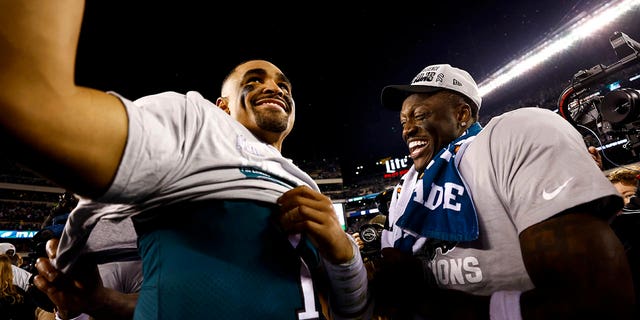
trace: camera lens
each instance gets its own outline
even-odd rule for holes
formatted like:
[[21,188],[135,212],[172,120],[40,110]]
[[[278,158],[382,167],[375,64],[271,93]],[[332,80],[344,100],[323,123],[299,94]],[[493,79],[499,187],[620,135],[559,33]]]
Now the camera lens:
[[629,88],[622,88],[611,91],[605,95],[601,107],[601,111],[603,119],[609,122],[613,125],[624,125],[638,120],[640,113],[640,91]]

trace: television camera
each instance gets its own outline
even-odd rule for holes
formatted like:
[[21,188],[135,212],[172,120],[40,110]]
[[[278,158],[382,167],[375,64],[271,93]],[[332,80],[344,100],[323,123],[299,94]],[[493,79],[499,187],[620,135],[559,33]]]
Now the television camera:
[[363,240],[364,246],[361,250],[362,257],[366,260],[375,259],[380,256],[381,248],[381,237],[382,231],[387,225],[387,219],[390,201],[393,194],[394,188],[388,188],[378,194],[375,198],[375,202],[378,209],[379,213],[371,218],[359,227],[360,238]]
[[[600,64],[586,70],[582,70],[575,74],[571,85],[563,91],[558,101],[559,113],[563,117],[581,132],[585,129],[593,134],[603,149],[606,145],[618,141],[623,142],[622,147],[630,151],[635,159],[637,155],[637,150],[640,145],[640,92],[638,88],[638,78],[637,65],[640,60],[640,44],[621,32],[615,32],[610,38],[610,42],[614,49],[619,60],[608,66]],[[609,224],[623,244],[633,275],[634,286],[636,290],[640,290],[640,256],[640,238],[637,231],[640,226],[640,179],[635,194],[624,208],[621,213],[612,218]],[[628,70],[633,66],[637,67],[634,75],[626,81],[620,80],[610,82],[612,75],[619,75],[624,70]],[[608,87],[602,88],[603,83],[609,83]],[[586,143],[591,145],[586,137],[583,133]],[[635,88],[631,87],[634,80],[636,84]],[[600,89],[593,93],[594,88]],[[606,158],[605,152],[601,154]]]
[[559,114],[580,131],[588,144],[603,147],[610,144],[619,143],[635,157],[640,146],[640,91],[638,90],[640,79],[634,82],[634,78],[619,79],[620,75],[631,69],[638,70],[640,59],[640,44],[622,32],[615,31],[609,40],[619,60],[609,65],[599,64],[585,70],[578,71],[573,77],[570,85],[564,89],[559,98],[558,103]]

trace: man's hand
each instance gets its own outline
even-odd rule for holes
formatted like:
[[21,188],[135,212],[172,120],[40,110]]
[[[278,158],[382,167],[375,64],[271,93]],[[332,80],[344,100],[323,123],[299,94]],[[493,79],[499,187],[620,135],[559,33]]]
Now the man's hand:
[[61,318],[66,319],[75,317],[83,313],[89,315],[94,319],[129,319],[133,317],[139,293],[125,294],[112,289],[104,287],[96,264],[82,259],[77,260],[72,276],[66,275],[55,268],[51,261],[56,255],[59,240],[55,238],[49,240],[46,245],[46,251],[49,258],[39,258],[36,262],[36,267],[39,273],[34,278],[33,282],[38,289],[45,293],[55,306]]
[[291,234],[298,233],[302,233],[306,234],[319,251],[322,256],[333,264],[338,264],[346,262],[352,259],[355,254],[353,249],[352,242],[347,234],[342,228],[335,212],[330,198],[305,186],[299,186],[283,194],[277,201],[281,213],[277,218],[277,220],[284,231]]
[[101,299],[96,299],[97,293],[102,286],[96,265],[90,266],[79,266],[76,270],[82,270],[83,275],[75,280],[57,270],[48,258],[39,258],[35,264],[39,274],[35,276],[33,281],[37,288],[46,294],[56,307],[60,316],[64,319],[75,317],[97,307],[97,303]]
[[601,155],[597,149],[593,146],[589,146],[588,149],[588,151],[591,155],[593,159],[596,163],[600,170],[603,170],[603,163]]
[[364,247],[364,242],[360,236],[361,235],[357,232],[354,233],[350,235],[354,238],[354,239],[359,249],[362,250]]

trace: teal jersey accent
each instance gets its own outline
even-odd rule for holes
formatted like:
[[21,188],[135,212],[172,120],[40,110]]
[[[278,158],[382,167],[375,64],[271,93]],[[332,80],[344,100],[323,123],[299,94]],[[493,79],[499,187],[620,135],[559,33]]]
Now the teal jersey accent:
[[279,231],[270,217],[277,211],[276,205],[253,201],[207,201],[199,204],[174,206],[162,209],[161,217],[172,217],[138,229],[140,254],[143,258],[144,281],[135,312],[135,319],[323,319],[319,301],[313,290],[303,290],[301,284],[301,255],[305,257],[306,264],[313,269],[319,262],[318,254],[308,241],[301,241],[296,250],[285,235]]
[[297,185],[293,182],[280,177],[275,177],[271,174],[255,168],[251,168],[245,167],[247,168],[239,168],[240,172],[248,178],[254,179],[258,179],[272,182],[288,188],[295,188]]

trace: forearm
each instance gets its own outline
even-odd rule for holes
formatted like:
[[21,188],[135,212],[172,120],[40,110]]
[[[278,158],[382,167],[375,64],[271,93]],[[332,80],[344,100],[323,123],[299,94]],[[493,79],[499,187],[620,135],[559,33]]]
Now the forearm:
[[[73,141],[63,134],[63,119],[70,114],[65,112],[62,95],[73,94],[75,57],[84,5],[84,1],[0,1],[0,109],[3,115],[0,119],[0,128],[1,140],[15,151],[10,153],[19,161],[40,173],[48,174],[33,163],[43,158],[41,152],[53,145],[55,141]],[[42,162],[50,163],[55,161]]]
[[325,260],[324,261],[330,288],[329,303],[333,319],[366,319],[368,314],[371,310],[368,285],[368,279],[366,270],[357,246],[354,241],[353,245],[355,254],[352,260],[342,264],[334,265]]
[[14,159],[69,190],[85,196],[95,196],[103,193],[112,179],[119,163],[127,134],[127,119],[125,111],[119,99],[100,91],[77,86],[74,79],[76,54],[84,10],[84,1],[74,0],[36,0],[26,1],[0,1],[0,113],[0,140],[4,149],[9,149]]
[[74,65],[84,7],[84,1],[50,1],[46,0],[34,1],[0,1],[0,72],[0,89],[3,108],[5,99],[14,99],[18,96],[21,101],[33,99],[46,99],[39,94],[55,88],[61,84],[74,84]]
[[525,264],[529,275],[536,288],[522,294],[520,303],[523,319],[554,318],[570,319],[593,318],[611,318],[620,319],[631,318],[635,298],[630,268],[622,245],[605,220],[586,213],[566,213],[529,227],[522,232],[520,239]]

